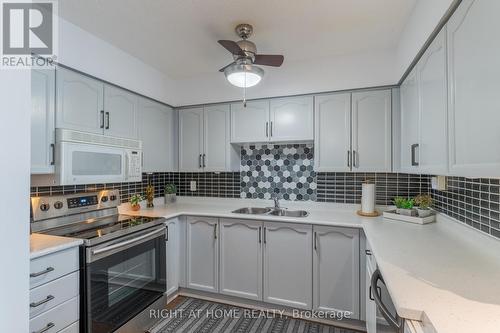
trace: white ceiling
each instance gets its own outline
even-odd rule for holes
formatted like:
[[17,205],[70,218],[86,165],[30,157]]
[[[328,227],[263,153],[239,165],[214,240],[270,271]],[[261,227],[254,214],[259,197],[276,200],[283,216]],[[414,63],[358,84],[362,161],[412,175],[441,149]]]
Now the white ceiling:
[[285,55],[284,71],[287,63],[308,62],[314,67],[315,59],[324,63],[325,58],[334,56],[367,53],[396,48],[400,35],[417,0],[255,0],[249,1],[231,0],[64,0],[59,2],[59,12],[62,17],[140,59],[175,80],[193,78],[214,73],[232,60],[231,55],[216,43],[220,39],[238,39],[234,32],[235,24],[248,22],[254,26],[254,34],[251,39],[255,42],[260,53]]

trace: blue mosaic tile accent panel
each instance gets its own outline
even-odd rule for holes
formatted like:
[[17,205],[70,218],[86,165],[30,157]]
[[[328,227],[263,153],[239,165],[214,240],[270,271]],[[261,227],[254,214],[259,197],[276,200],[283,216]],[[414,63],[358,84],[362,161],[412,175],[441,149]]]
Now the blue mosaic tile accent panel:
[[316,201],[317,176],[313,168],[314,161],[313,148],[313,144],[291,144],[281,145],[265,144],[263,145],[251,145],[243,146],[241,150],[241,164],[240,168],[241,180],[241,198],[248,198],[271,199],[277,196],[280,199],[295,201]]

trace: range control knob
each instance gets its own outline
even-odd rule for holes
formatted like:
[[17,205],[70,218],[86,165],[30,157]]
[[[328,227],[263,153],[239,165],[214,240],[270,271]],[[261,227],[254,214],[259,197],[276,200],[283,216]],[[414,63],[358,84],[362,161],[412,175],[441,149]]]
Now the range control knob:
[[115,201],[117,198],[117,196],[115,195],[110,195],[110,199],[111,201]]
[[48,211],[50,209],[50,205],[46,203],[42,203],[40,206],[40,210],[44,212]]
[[102,203],[103,201],[103,203],[108,201],[108,196],[102,196],[101,201]]
[[57,209],[61,209],[63,206],[63,202],[59,201],[58,201],[54,203],[54,208]]

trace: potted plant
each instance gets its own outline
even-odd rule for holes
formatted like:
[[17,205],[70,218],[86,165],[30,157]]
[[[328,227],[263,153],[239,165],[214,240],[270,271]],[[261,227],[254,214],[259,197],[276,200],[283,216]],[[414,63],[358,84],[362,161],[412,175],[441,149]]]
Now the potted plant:
[[137,211],[140,210],[140,203],[143,199],[141,195],[137,194],[135,194],[131,196],[129,200],[131,207],[131,208],[133,211]]
[[172,203],[176,202],[176,187],[174,184],[170,183],[171,184],[166,184],[165,189],[165,193],[164,198],[165,204]]
[[420,217],[426,217],[431,215],[432,211],[430,208],[433,202],[433,200],[430,194],[420,194],[422,195],[418,195],[415,199],[415,203],[417,206],[417,210],[419,218]]
[[410,216],[414,216],[415,214],[415,210],[413,209],[415,204],[415,200],[413,198],[409,198],[397,197],[394,199],[394,203],[396,206],[396,213],[398,214]]

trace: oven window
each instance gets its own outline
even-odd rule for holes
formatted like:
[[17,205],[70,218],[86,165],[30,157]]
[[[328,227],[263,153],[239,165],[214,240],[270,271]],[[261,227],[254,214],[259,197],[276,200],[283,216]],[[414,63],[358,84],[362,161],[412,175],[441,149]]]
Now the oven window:
[[90,332],[97,333],[112,332],[127,322],[160,297],[166,292],[166,280],[165,235],[141,243],[134,246],[112,254],[87,265],[87,291],[87,325],[91,328]]
[[114,153],[105,153],[82,151],[72,151],[72,174],[76,176],[81,176],[121,175],[122,171],[122,155]]

